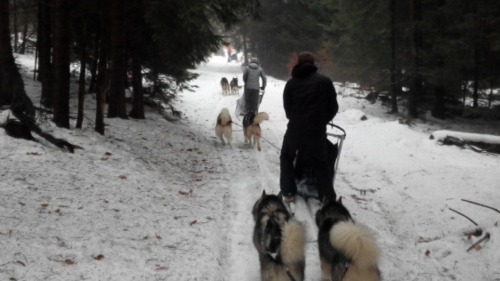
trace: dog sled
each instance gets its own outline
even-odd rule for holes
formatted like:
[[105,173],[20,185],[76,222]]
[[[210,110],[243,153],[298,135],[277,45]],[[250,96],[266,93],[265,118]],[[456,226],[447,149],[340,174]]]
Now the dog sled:
[[[299,151],[295,162],[294,171],[297,188],[297,194],[306,200],[310,198],[319,199],[317,184],[317,181],[314,170],[311,166],[311,162],[304,153]],[[335,187],[335,179],[340,158],[343,143],[346,137],[346,133],[344,129],[332,123],[329,124],[334,131],[332,132],[327,132],[327,140],[328,168],[332,170],[331,176],[332,176],[331,180]]]
[[[235,117],[236,115],[239,121],[240,117],[241,116],[245,116],[247,112],[246,113],[245,106],[245,94],[244,94],[237,100],[236,104],[235,113]],[[258,108],[259,108],[262,101],[263,97],[265,93],[265,90],[259,90]]]

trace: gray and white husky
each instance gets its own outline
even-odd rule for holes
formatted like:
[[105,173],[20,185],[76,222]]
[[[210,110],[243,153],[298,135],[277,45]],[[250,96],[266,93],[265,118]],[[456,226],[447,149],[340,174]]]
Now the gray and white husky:
[[305,248],[306,236],[304,227],[298,222],[292,219],[283,202],[281,193],[277,195],[267,195],[264,190],[262,195],[254,205],[252,212],[255,222],[255,226],[253,236],[253,242],[258,252],[260,264],[261,276],[261,281],[287,281],[294,280],[299,281],[304,280],[305,260]]
[[325,202],[321,208],[316,212],[316,223],[319,229],[318,238],[318,242],[322,274],[322,281],[378,281],[382,278],[378,267],[379,249],[373,236],[367,229],[355,223],[346,207],[342,205],[341,197],[336,201]]

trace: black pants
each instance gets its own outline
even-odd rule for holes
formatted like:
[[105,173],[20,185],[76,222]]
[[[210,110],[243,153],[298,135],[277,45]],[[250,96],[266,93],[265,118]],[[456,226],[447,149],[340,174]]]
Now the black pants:
[[257,113],[258,112],[259,102],[259,90],[253,89],[245,89],[245,94],[244,92],[245,98],[245,110],[248,114],[248,112],[253,112]]
[[328,156],[328,142],[326,134],[318,135],[304,135],[287,130],[284,137],[280,158],[280,189],[284,196],[291,196],[297,194],[297,188],[295,180],[295,172],[294,161],[299,151],[302,155],[307,155],[308,163],[316,172],[319,200],[323,201],[324,199],[335,200],[336,196],[333,185],[333,168],[331,164],[331,160]]

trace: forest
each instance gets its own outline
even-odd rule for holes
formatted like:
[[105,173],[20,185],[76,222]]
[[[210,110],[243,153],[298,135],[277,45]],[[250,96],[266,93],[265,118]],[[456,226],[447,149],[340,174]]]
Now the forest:
[[[144,118],[144,107],[149,101],[160,100],[166,103],[180,91],[189,91],[197,76],[192,69],[228,44],[244,54],[243,66],[251,56],[256,56],[268,75],[287,80],[297,54],[303,51],[310,51],[316,54],[322,72],[336,82],[345,84],[384,100],[389,113],[403,113],[415,119],[429,110],[435,118],[443,119],[457,116],[490,120],[500,120],[500,74],[500,2],[492,0],[471,1],[461,0],[378,0],[246,0],[196,0],[174,1],[148,0],[122,1],[100,0],[75,1],[67,0],[0,0],[0,107],[9,108],[16,117],[33,131],[39,130],[34,118],[37,112],[49,112],[57,127],[70,128],[70,115],[77,115],[76,128],[81,128],[86,94],[96,93],[95,131],[104,135],[104,118]],[[41,100],[33,101],[27,96],[13,55],[33,51],[37,57],[34,76],[41,84]],[[69,101],[70,95],[78,96],[78,112],[70,112]],[[78,92],[70,92],[71,78],[78,75]],[[132,94],[131,98],[125,97],[128,89]],[[127,103],[131,103],[131,110],[127,111]]]

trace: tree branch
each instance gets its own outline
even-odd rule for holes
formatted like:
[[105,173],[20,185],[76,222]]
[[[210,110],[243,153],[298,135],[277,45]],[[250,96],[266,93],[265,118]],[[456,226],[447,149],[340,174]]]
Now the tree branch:
[[491,209],[499,213],[500,213],[500,210],[494,208],[483,204],[478,203],[464,199],[460,199],[465,202],[466,202],[480,206]]
[[474,224],[474,225],[478,226],[478,224],[471,219],[465,215],[451,208],[448,209],[456,213],[461,215],[466,218]]
[[479,240],[470,247],[468,248],[466,252],[468,252],[472,249],[478,245],[482,242],[489,239],[490,238],[490,234],[487,232],[484,237]]

